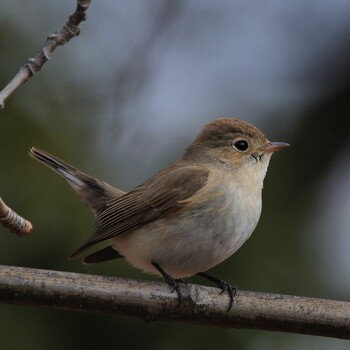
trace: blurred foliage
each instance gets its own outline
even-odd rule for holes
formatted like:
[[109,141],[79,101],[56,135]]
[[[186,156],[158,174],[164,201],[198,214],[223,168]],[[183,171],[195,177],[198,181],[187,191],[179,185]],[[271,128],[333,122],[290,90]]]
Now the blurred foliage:
[[[56,65],[50,69],[51,62],[33,79],[11,97],[4,111],[0,111],[0,194],[11,207],[33,222],[35,230],[31,236],[19,239],[0,227],[2,243],[0,247],[1,264],[35,267],[39,268],[153,279],[132,268],[122,260],[94,266],[84,266],[78,261],[71,262],[66,259],[91,233],[92,216],[63,180],[28,157],[27,152],[32,145],[46,150],[96,177],[102,177],[118,187],[121,168],[129,162],[128,156],[119,154],[117,149],[102,148],[101,122],[95,117],[105,103],[103,94],[90,96],[91,87],[74,81],[60,82],[59,62],[66,68],[68,54],[60,53],[55,59]],[[262,218],[252,238],[228,261],[212,269],[211,274],[232,282],[241,289],[327,298],[338,297],[324,287],[322,271],[314,264],[312,252],[306,250],[304,237],[307,233],[307,222],[314,209],[316,194],[338,154],[349,144],[350,82],[341,78],[341,84],[327,85],[327,93],[300,108],[286,120],[281,110],[278,116],[266,116],[259,125],[271,140],[289,142],[293,147],[273,157],[265,183]],[[313,337],[242,330],[230,330],[184,324],[160,322],[149,324],[129,318],[108,315],[84,314],[21,306],[0,305],[0,349],[62,349],[93,348],[192,349],[230,348],[235,349],[307,349],[316,346],[320,349],[345,349],[344,342]],[[141,72],[132,65],[147,71],[141,50],[135,50],[129,56],[136,58],[129,66],[114,67],[116,86],[107,88],[106,94],[116,94],[118,101],[118,109],[111,108],[115,139],[122,135],[128,119],[120,117],[122,109],[128,111],[128,104],[133,104],[130,88],[118,95],[122,86],[137,85],[134,80],[146,78],[153,72]],[[1,60],[0,80],[2,85],[9,80],[24,59],[32,55],[35,46],[24,32],[16,29],[12,22],[3,21],[0,25]],[[177,150],[186,146],[179,135],[177,144],[156,164],[149,165],[154,172],[172,160]],[[130,177],[146,177],[148,169],[144,171],[136,164]],[[147,94],[148,85],[140,83],[138,94]],[[343,69],[338,68],[339,75],[348,70],[349,63],[342,60]],[[157,29],[165,26],[164,20],[150,32],[156,36]],[[169,14],[159,11],[157,17],[169,19]],[[117,164],[109,164],[110,158],[117,158]],[[193,278],[194,283],[203,283],[203,279]],[[181,125],[184,132],[188,125]],[[149,37],[146,45],[152,45]]]

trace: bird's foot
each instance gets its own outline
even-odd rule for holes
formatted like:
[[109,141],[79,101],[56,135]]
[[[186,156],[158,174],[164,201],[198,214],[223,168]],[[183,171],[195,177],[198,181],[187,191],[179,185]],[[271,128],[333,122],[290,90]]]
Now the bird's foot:
[[216,278],[209,275],[205,273],[198,273],[197,275],[205,278],[217,284],[218,288],[222,289],[220,294],[222,294],[226,291],[228,294],[230,299],[229,304],[227,311],[229,311],[232,307],[235,299],[234,299],[237,292],[237,288],[232,286],[228,283],[227,282]]
[[165,272],[161,266],[155,262],[152,262],[152,264],[162,275],[164,280],[168,285],[172,287],[171,293],[173,293],[175,290],[178,296],[178,304],[179,306],[182,304],[183,298],[181,290],[179,285],[180,283],[184,283],[187,287],[187,283],[182,279],[176,279],[172,277],[172,276]]
[[237,288],[231,285],[225,281],[221,280],[219,280],[218,283],[218,288],[222,289],[220,294],[223,294],[226,290],[228,294],[230,299],[229,304],[227,311],[228,311],[232,308],[234,301],[235,296],[237,292]]

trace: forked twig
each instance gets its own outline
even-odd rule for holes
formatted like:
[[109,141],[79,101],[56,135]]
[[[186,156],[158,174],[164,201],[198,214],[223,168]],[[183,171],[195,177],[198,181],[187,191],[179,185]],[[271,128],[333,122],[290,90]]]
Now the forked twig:
[[53,52],[57,46],[65,44],[80,33],[79,24],[86,19],[86,12],[90,5],[91,0],[77,0],[77,6],[75,11],[69,18],[63,27],[58,31],[48,36],[46,41],[36,56],[28,59],[21,67],[13,78],[0,93],[0,109],[4,109],[5,102],[11,95],[14,91],[30,79],[33,75],[39,71],[46,62],[50,59]]

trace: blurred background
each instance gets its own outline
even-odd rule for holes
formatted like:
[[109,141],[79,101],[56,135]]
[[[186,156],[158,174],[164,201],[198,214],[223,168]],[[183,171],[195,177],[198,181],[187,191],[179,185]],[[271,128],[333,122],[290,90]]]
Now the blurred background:
[[[141,279],[153,279],[119,261],[89,267],[66,259],[92,232],[92,216],[61,178],[27,156],[28,149],[34,145],[56,155],[86,172],[125,190],[129,190],[178,157],[206,122],[221,116],[239,117],[253,123],[263,130],[270,140],[289,142],[293,147],[274,156],[265,182],[262,218],[252,238],[232,257],[209,272],[237,285],[238,289],[333,299],[349,300],[350,288],[350,151],[350,41],[349,2],[344,0],[246,1],[230,0],[143,0],[123,1],[93,0],[79,37],[57,50],[42,71],[14,94],[0,113],[0,194],[9,205],[33,222],[35,230],[32,236],[19,239],[1,227],[0,264],[110,275]],[[349,342],[326,338],[260,331],[219,329],[188,324],[157,322],[151,324],[125,317],[76,313],[20,306],[0,305],[0,345],[2,349],[59,349],[96,348],[191,349],[231,348],[236,350],[275,349],[349,349]],[[37,52],[48,35],[61,27],[75,7],[75,1],[5,0],[0,4],[0,85],[5,86],[25,60]],[[204,280],[191,279],[198,284]]]

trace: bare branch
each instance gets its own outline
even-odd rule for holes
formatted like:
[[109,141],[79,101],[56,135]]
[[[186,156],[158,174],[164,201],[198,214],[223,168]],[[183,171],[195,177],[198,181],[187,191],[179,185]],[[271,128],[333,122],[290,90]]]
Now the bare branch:
[[0,266],[0,302],[25,305],[35,305],[68,310],[117,314],[140,318],[146,321],[164,320],[179,321],[184,321],[196,324],[204,324],[219,327],[263,329],[261,330],[281,331],[350,339],[350,303],[339,301],[239,291],[232,309],[227,313],[228,297],[215,288],[192,285],[183,288],[184,302],[179,308],[176,293],[170,293],[169,287],[164,283],[130,280],[111,277],[43,270],[19,267]]
[[5,227],[18,236],[26,236],[30,234],[33,228],[31,222],[30,222],[22,217],[9,207],[5,203],[0,196],[0,223]]
[[65,44],[80,33],[79,24],[86,19],[86,12],[90,5],[91,0],[77,0],[77,6],[75,11],[69,18],[63,27],[58,31],[48,36],[46,41],[36,56],[29,58],[19,70],[14,77],[0,93],[0,108],[4,108],[5,102],[14,91],[30,79],[33,75],[39,71],[46,62],[50,59],[53,52],[57,46]]

